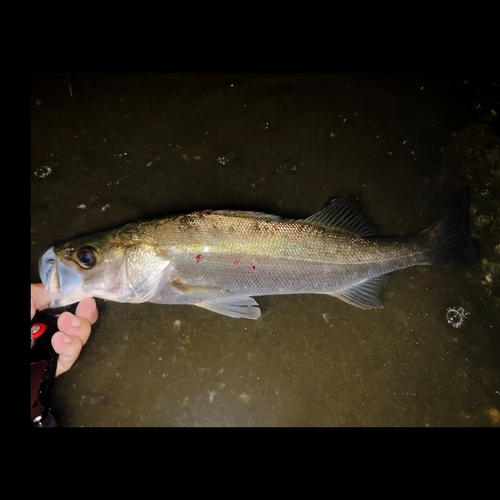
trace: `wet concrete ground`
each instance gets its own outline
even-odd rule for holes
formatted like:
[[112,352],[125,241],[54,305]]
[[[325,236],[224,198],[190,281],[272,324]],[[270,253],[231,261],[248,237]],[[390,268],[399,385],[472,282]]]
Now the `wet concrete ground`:
[[258,297],[264,316],[258,321],[232,319],[190,306],[115,303],[97,300],[101,316],[75,367],[55,381],[52,411],[62,426],[492,426],[500,424],[500,266],[500,160],[498,126],[498,82],[470,75],[116,75],[33,75],[31,99],[31,281],[38,282],[37,260],[44,248],[67,239],[144,218],[212,208],[253,210],[300,218],[320,210],[332,197],[355,195],[382,236],[402,236],[425,228],[446,211],[453,196],[465,184],[471,193],[471,227],[481,249],[481,260],[474,268],[411,268],[393,274],[386,289],[383,310],[363,311],[325,295]]

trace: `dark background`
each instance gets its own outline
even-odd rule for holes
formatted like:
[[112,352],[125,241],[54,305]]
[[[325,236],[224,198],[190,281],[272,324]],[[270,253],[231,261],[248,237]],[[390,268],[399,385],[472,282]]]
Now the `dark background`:
[[[495,75],[429,74],[72,74],[33,74],[31,82],[31,281],[38,282],[37,260],[44,248],[75,236],[121,225],[138,219],[212,208],[253,210],[300,218],[320,210],[333,196],[354,195],[382,236],[401,236],[423,229],[446,211],[455,193],[467,184],[471,199],[471,230],[481,250],[481,260],[474,268],[410,268],[393,274],[386,289],[384,310],[363,311],[325,295],[259,297],[264,316],[257,322],[233,319],[188,306],[113,303],[97,300],[101,316],[75,367],[57,379],[53,392],[53,412],[63,426],[483,426],[500,425],[499,342],[500,219],[499,80]],[[463,324],[457,329],[447,321],[459,307],[465,312]]]

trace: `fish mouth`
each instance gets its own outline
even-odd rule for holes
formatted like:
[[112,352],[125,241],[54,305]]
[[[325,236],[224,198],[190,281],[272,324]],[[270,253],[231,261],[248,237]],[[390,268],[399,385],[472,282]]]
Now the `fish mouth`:
[[50,307],[52,308],[65,306],[78,301],[87,296],[81,291],[82,283],[82,276],[58,260],[54,251],[54,247],[51,247],[41,255],[39,262],[39,272],[40,278],[45,288],[51,299]]

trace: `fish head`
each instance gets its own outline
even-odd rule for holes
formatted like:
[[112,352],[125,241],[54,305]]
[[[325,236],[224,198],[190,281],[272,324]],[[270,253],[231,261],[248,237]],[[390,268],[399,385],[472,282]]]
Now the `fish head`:
[[86,297],[96,297],[119,302],[146,302],[155,295],[159,287],[168,277],[165,271],[171,261],[165,252],[158,247],[153,240],[123,233],[120,229],[74,239],[48,249],[39,258],[39,272],[41,280],[51,298],[50,307],[62,307],[79,301]]

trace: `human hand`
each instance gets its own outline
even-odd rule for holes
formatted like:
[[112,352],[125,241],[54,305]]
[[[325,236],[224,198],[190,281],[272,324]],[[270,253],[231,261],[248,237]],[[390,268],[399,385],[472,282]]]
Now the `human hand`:
[[[91,331],[91,325],[94,324],[98,317],[98,312],[94,298],[85,298],[78,305],[74,314],[66,311],[59,315],[57,322],[59,331],[54,334],[51,340],[54,350],[59,354],[56,372],[56,377],[70,369],[78,357],[84,344],[87,342]],[[44,309],[48,307],[50,303],[50,297],[45,291],[44,284],[31,284],[31,320],[38,309]]]

